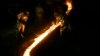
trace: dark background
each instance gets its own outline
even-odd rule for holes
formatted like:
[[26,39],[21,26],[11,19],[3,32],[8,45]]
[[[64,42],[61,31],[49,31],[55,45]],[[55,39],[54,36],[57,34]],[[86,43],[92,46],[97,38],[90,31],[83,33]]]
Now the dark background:
[[[82,48],[84,53],[87,53],[86,48],[87,50],[87,46],[86,46],[88,41],[87,37],[89,37],[88,33],[91,31],[90,28],[87,27],[89,26],[88,22],[91,22],[92,19],[88,20],[89,16],[92,16],[95,18],[95,14],[91,14],[91,11],[92,10],[93,12],[97,10],[93,9],[94,6],[87,3],[90,1],[85,2],[85,1],[82,2],[78,0],[73,0],[73,9],[69,15],[68,18],[69,20],[68,21],[71,26],[71,30],[65,29],[65,31],[63,33],[62,37],[60,37],[59,30],[60,29],[58,29],[51,34],[51,36],[49,36],[47,40],[46,40],[41,44],[40,45],[37,49],[35,56],[74,56],[72,55],[76,56],[80,55],[80,44],[82,44],[82,45],[81,49]],[[15,33],[9,34],[8,33],[9,31],[13,31],[14,28],[16,23],[16,16],[19,11],[28,10],[30,11],[33,16],[34,14],[34,10],[35,6],[39,3],[41,3],[45,4],[44,2],[45,0],[42,1],[36,0],[37,1],[33,0],[2,0],[0,3],[1,8],[0,9],[1,14],[0,15],[0,27],[1,25],[0,34],[0,45],[1,51],[0,56],[18,56],[17,53],[18,55],[17,50],[18,52],[17,47],[22,43],[24,39],[22,39],[16,38],[16,37]],[[29,24],[33,23],[30,21],[33,19],[30,19]],[[90,10],[89,7],[92,7],[92,9]],[[29,17],[32,18],[32,16]],[[44,4],[43,6],[45,6]],[[91,18],[93,17],[89,17]]]

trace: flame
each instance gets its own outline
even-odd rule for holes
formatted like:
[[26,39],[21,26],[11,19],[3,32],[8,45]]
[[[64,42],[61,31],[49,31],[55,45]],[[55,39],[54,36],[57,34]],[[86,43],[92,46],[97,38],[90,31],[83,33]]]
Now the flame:
[[65,4],[68,6],[68,10],[66,12],[67,16],[69,13],[72,9],[72,1],[70,0],[66,0]]
[[54,30],[61,25],[62,25],[62,20],[59,21],[59,22],[55,24],[53,23],[50,27],[49,29],[48,29],[43,33],[36,38],[35,38],[33,43],[26,49],[23,55],[24,56],[30,56],[30,54],[31,50],[35,48],[44,38],[47,38],[45,37],[49,35],[47,34],[49,34]]

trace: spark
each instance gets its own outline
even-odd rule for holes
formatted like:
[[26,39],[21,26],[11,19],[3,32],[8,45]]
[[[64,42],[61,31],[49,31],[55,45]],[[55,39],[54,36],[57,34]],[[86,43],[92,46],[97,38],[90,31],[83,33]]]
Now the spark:
[[35,38],[33,43],[27,48],[26,49],[23,55],[24,56],[30,56],[30,52],[41,42],[45,37],[46,39],[46,35],[47,36],[54,30],[62,24],[62,20],[61,19],[58,23],[54,24],[54,23],[51,25],[49,29],[48,29],[43,33],[36,38]]

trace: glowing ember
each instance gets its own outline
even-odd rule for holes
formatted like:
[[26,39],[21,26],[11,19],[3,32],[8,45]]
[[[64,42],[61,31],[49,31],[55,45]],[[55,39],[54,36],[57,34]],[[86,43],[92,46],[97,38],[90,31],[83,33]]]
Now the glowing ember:
[[50,27],[49,29],[48,29],[43,33],[36,38],[35,38],[33,43],[26,49],[23,55],[24,56],[30,56],[30,53],[33,48],[38,44],[45,38],[47,38],[45,37],[58,27],[63,24],[61,19],[60,21],[59,19],[59,22],[55,24],[53,23]]
[[68,10],[66,12],[67,16],[69,13],[72,9],[72,1],[70,0],[66,0],[66,5],[68,6]]

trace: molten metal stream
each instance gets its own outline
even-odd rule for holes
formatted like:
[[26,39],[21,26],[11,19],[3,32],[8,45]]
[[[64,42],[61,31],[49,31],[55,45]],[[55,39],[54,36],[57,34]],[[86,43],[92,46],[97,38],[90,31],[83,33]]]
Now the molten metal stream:
[[[35,38],[33,43],[26,49],[23,55],[24,56],[30,56],[30,53],[32,50],[33,49],[45,38],[47,37],[45,36],[47,36],[54,30],[58,27],[64,24],[60,21],[56,24],[52,24],[49,29],[48,29],[43,33],[36,38]],[[72,1],[70,0],[66,0],[65,4],[68,6],[68,10],[66,12],[67,16],[69,13],[72,9]]]
[[30,56],[30,53],[33,48],[37,45],[45,38],[46,38],[47,35],[48,37],[48,33],[49,34],[54,30],[61,25],[62,25],[62,22],[58,22],[58,24],[55,24],[51,25],[51,27],[43,33],[36,38],[35,38],[33,43],[26,49],[23,55],[24,56]]

